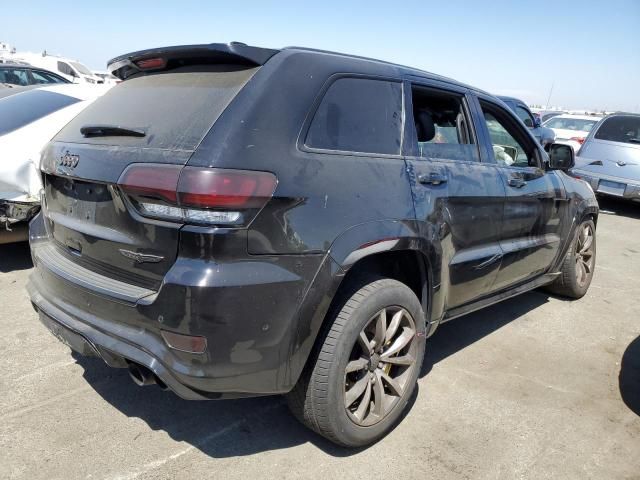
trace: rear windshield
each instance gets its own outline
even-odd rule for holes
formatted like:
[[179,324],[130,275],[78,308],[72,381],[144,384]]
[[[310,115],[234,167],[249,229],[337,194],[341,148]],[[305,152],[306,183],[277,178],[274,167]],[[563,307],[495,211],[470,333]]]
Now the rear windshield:
[[[114,87],[84,110],[57,135],[56,140],[66,142],[147,147],[177,150],[193,150],[198,144],[227,106],[258,69],[257,68],[232,71],[200,72],[189,71],[164,73],[129,79]],[[79,130],[85,126],[112,126],[145,131],[145,137],[111,136],[85,138]]]
[[556,117],[551,119],[545,123],[545,127],[556,129],[561,129],[581,131],[587,132],[591,130],[594,125],[598,122],[598,119],[581,119],[565,117]]
[[0,99],[0,136],[20,128],[56,111],[80,101],[79,99],[65,95],[48,91],[34,89],[19,94],[13,95]]
[[640,117],[624,116],[618,116],[605,119],[595,134],[595,139],[618,142],[636,144],[640,144]]

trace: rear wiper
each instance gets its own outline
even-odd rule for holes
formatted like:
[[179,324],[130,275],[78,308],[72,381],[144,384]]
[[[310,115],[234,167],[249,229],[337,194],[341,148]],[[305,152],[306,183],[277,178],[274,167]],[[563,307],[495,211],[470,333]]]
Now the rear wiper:
[[93,125],[89,126],[84,126],[79,130],[84,137],[98,137],[119,136],[146,137],[146,132],[141,129],[136,129],[117,126],[103,125]]

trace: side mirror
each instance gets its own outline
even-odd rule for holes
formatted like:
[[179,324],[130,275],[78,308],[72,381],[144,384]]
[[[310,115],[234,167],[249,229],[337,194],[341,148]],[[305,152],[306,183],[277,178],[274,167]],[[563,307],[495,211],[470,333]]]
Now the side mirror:
[[534,128],[537,128],[541,126],[542,125],[541,118],[538,116],[534,116],[534,124],[533,122]]
[[573,148],[571,146],[563,144],[554,143],[550,145],[548,153],[549,155],[549,168],[555,170],[561,170],[565,171],[571,169],[575,164],[575,156]]

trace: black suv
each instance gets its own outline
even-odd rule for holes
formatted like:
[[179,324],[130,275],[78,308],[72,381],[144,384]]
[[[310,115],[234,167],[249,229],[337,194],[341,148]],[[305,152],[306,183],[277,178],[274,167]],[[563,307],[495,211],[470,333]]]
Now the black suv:
[[110,69],[124,81],[84,110],[56,136],[43,152],[42,166],[45,189],[42,212],[31,224],[30,239],[35,268],[28,289],[41,320],[58,338],[80,353],[100,356],[109,366],[127,368],[138,385],[156,384],[188,399],[212,399],[286,393],[293,413],[306,425],[337,443],[352,446],[368,444],[382,436],[400,416],[419,376],[427,336],[442,322],[543,285],[575,299],[585,294],[594,271],[597,204],[589,185],[563,173],[574,164],[572,149],[554,144],[548,156],[522,122],[495,96],[430,73],[375,60],[301,48],[271,50],[234,43],[162,48],[128,54],[110,61]]

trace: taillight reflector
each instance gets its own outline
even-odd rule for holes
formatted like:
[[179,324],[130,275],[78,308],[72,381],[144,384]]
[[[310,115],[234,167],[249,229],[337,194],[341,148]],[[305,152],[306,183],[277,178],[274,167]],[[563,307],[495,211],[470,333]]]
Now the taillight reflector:
[[582,145],[584,143],[585,139],[585,137],[573,137],[569,140],[575,141]]

